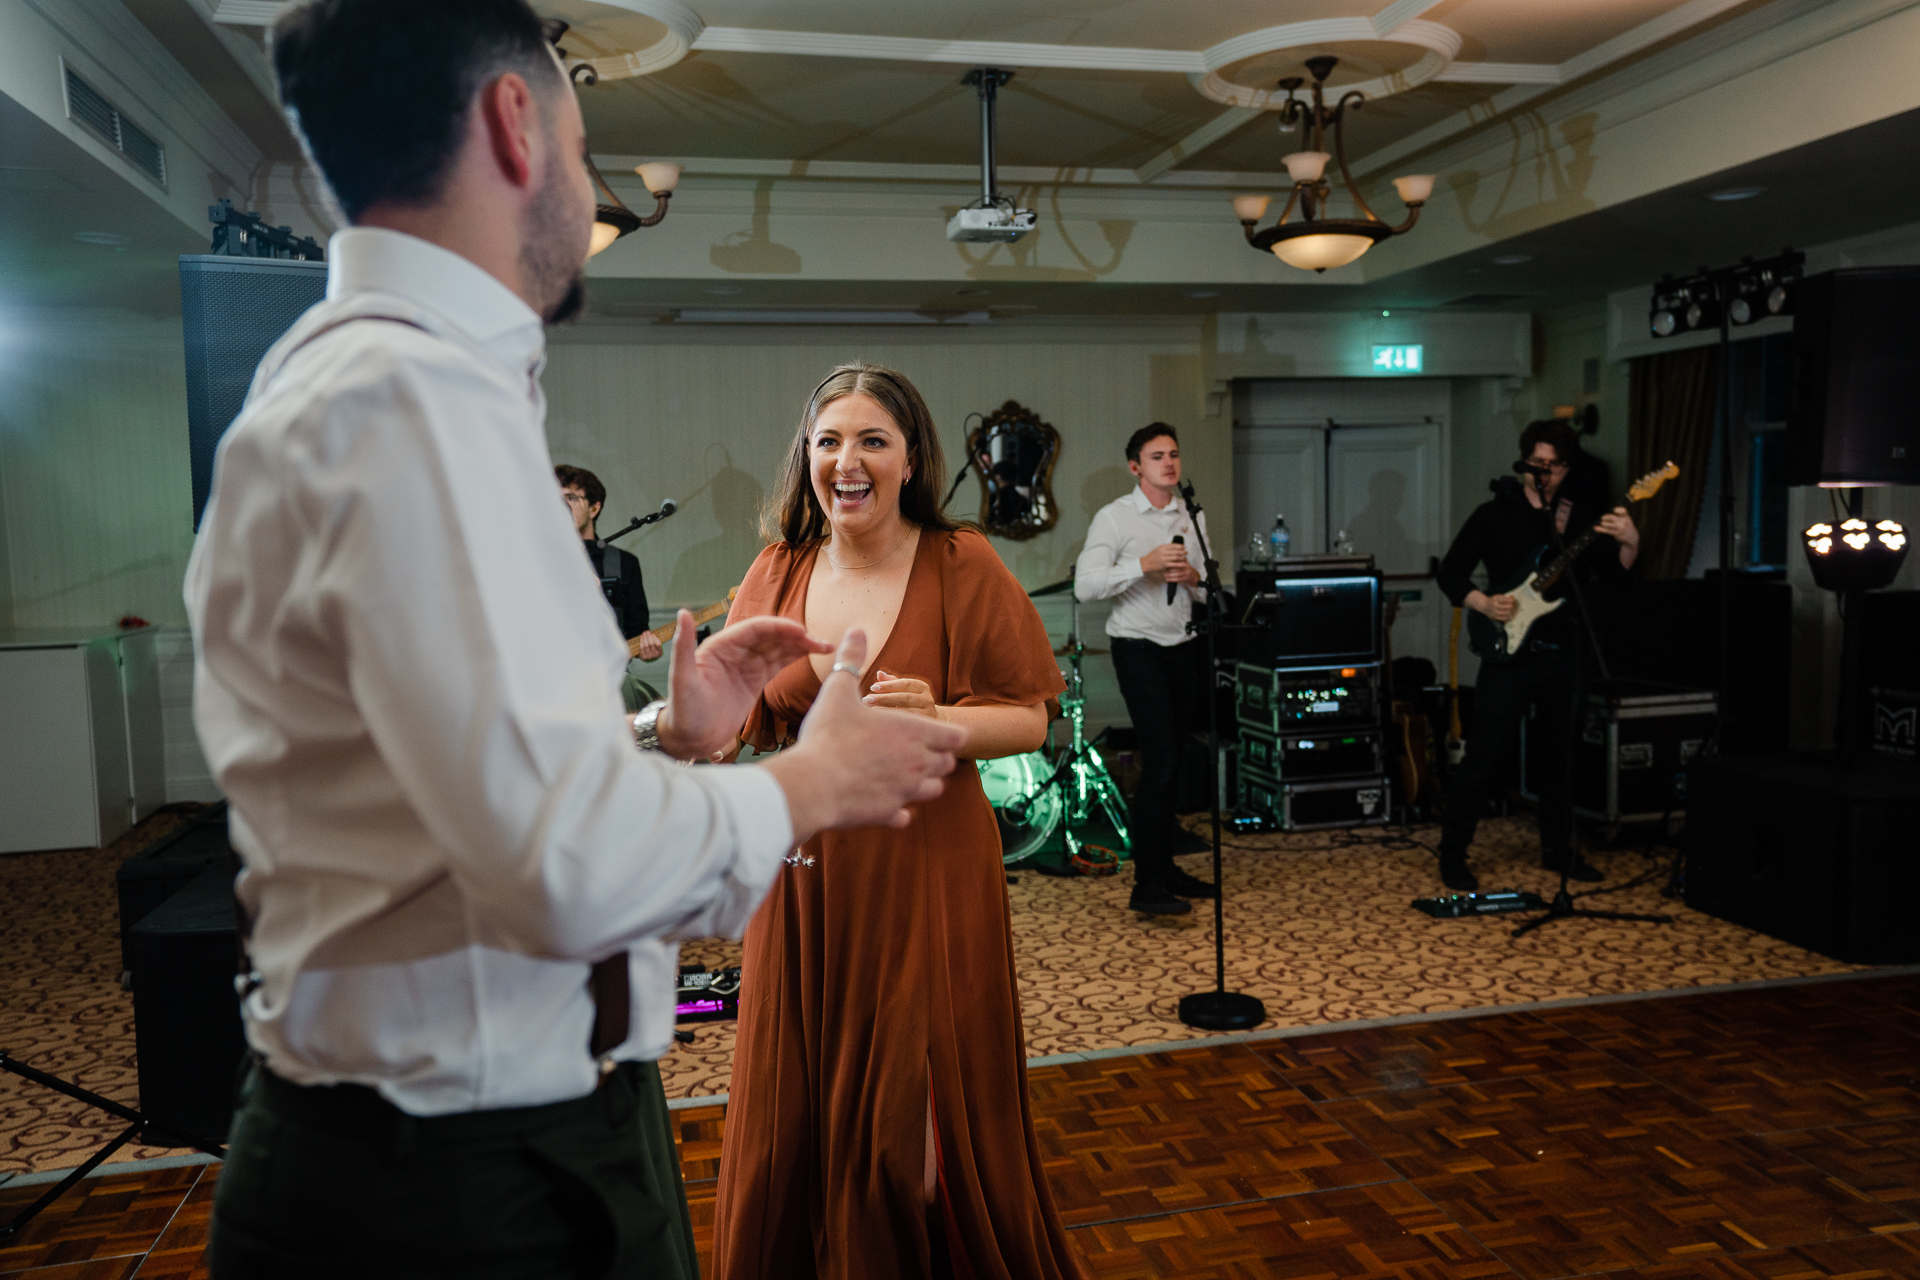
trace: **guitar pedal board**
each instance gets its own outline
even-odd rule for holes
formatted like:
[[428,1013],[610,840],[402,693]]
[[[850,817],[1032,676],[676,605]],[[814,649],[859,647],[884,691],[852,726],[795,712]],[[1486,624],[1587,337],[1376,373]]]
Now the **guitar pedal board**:
[[676,1004],[676,1023],[725,1021],[736,1018],[742,970],[738,967],[729,967],[710,971],[699,965],[682,965],[679,971]]
[[1452,894],[1414,900],[1411,904],[1414,908],[1435,918],[1458,918],[1545,910],[1547,905],[1536,893],[1506,889],[1485,893]]

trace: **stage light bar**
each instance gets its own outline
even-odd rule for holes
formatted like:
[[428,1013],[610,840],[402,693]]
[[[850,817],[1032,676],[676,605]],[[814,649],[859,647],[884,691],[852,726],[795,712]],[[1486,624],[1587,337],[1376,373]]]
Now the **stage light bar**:
[[1872,525],[1858,516],[1842,520],[1837,526],[1827,522],[1814,523],[1803,532],[1804,549],[1817,586],[1836,591],[1874,590],[1886,587],[1897,574],[1906,556],[1907,539],[1903,524],[1887,518]]

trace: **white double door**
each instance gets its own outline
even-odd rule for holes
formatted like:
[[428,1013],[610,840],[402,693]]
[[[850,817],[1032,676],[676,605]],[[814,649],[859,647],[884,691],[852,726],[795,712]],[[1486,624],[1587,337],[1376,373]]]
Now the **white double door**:
[[1443,554],[1451,534],[1447,497],[1447,417],[1450,390],[1444,380],[1352,380],[1252,380],[1235,386],[1235,503],[1237,556],[1244,555],[1252,534],[1271,530],[1275,515],[1284,515],[1295,555],[1325,553],[1343,531],[1356,553],[1370,553],[1400,605],[1392,636],[1393,656],[1422,656],[1432,661],[1444,681],[1451,608],[1431,578],[1431,559]]

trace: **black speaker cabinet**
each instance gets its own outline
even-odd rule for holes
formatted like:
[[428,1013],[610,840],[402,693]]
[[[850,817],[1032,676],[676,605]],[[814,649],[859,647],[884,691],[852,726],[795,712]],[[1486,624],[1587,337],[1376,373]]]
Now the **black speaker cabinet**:
[[324,298],[327,275],[326,263],[207,255],[186,255],[179,258],[187,381],[189,430],[194,519],[196,530],[210,491],[214,458],[218,443],[242,406],[261,358],[307,309]]
[[1684,836],[1688,906],[1845,962],[1872,964],[1920,962],[1920,765],[1874,759],[1851,771],[1818,756],[1777,754],[1739,757],[1707,757],[1694,762],[1688,777],[1688,819]]
[[130,974],[132,966],[130,939],[131,929],[173,895],[195,880],[208,865],[216,863],[232,866],[235,857],[229,842],[224,804],[166,835],[126,859],[116,871],[116,886],[119,910],[122,970]]
[[1920,484],[1920,398],[1913,393],[1920,380],[1920,267],[1882,267],[1838,270],[1803,279],[1794,297],[1795,389],[1786,442],[1786,480],[1793,486],[1843,482]]
[[158,1146],[182,1145],[181,1132],[203,1140],[224,1141],[230,1124],[239,1068],[246,1049],[234,979],[237,969],[237,928],[233,895],[234,865],[224,859],[211,865],[132,928],[127,939],[134,998],[139,1107],[152,1124],[143,1140]]

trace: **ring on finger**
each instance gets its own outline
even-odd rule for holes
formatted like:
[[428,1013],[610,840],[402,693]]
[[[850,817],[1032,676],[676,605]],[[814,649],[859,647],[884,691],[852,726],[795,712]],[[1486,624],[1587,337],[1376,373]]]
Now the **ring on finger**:
[[858,668],[846,662],[836,661],[830,668],[829,675],[836,673],[848,673],[858,678],[859,672]]

